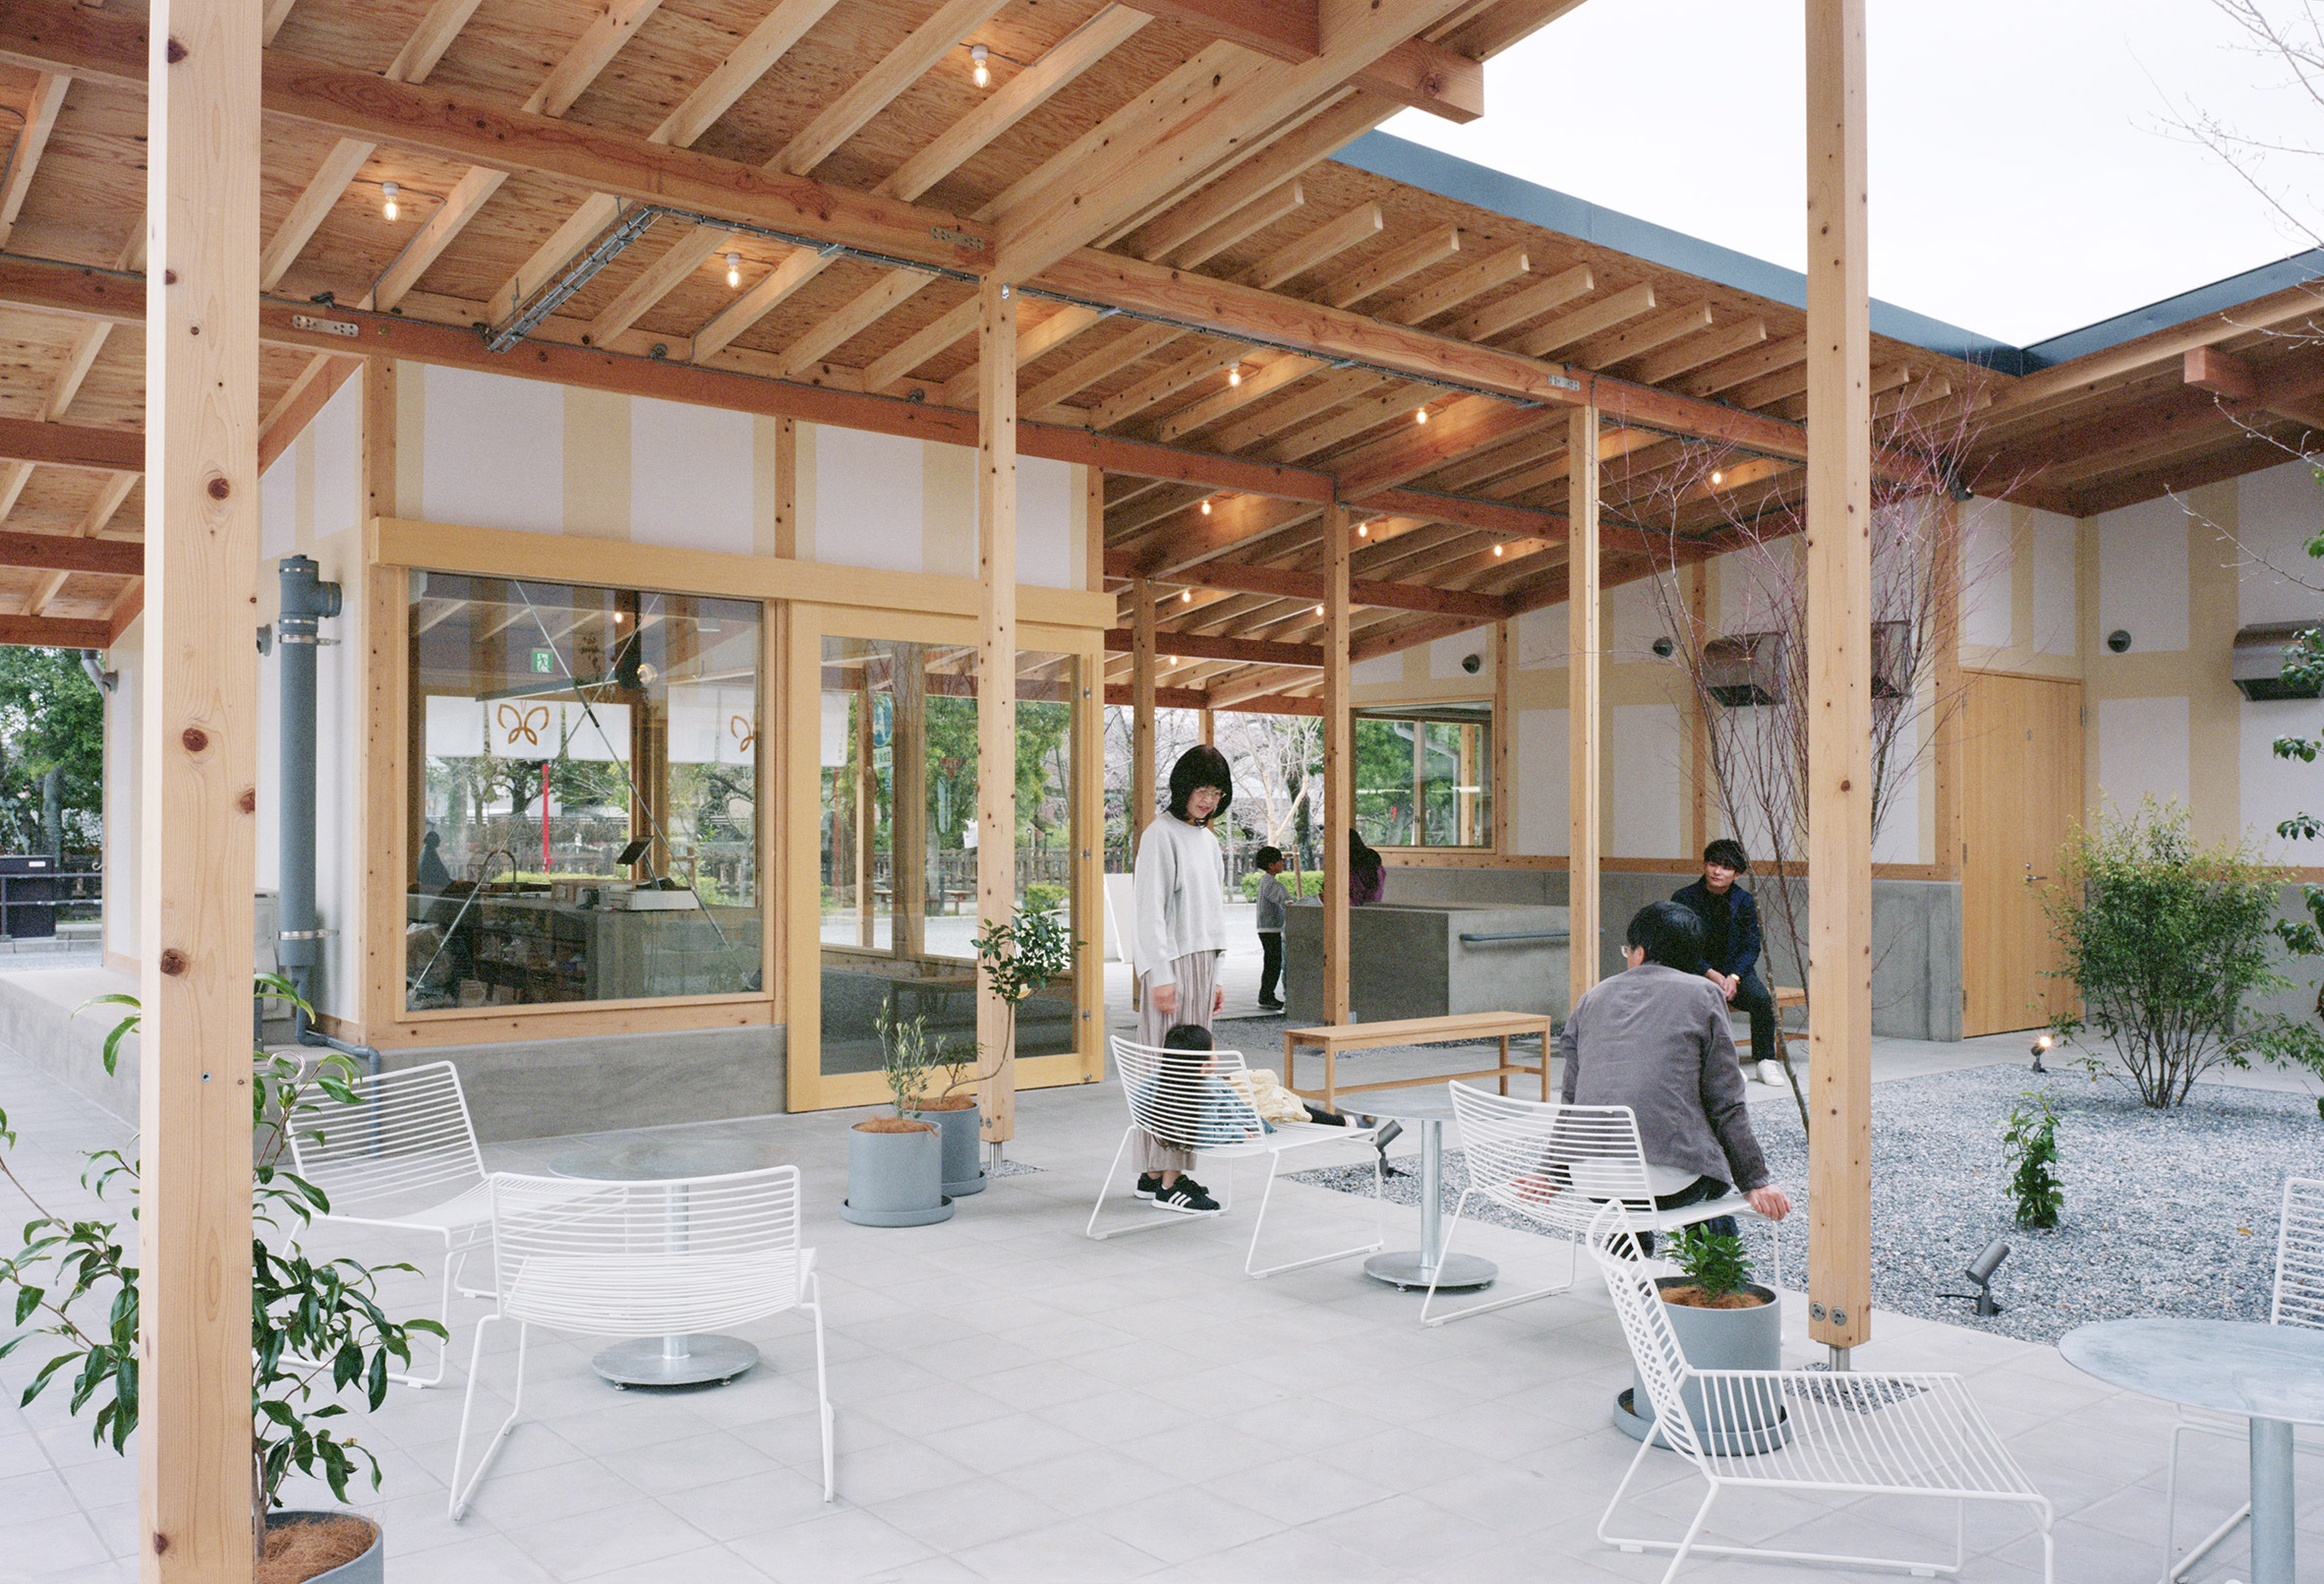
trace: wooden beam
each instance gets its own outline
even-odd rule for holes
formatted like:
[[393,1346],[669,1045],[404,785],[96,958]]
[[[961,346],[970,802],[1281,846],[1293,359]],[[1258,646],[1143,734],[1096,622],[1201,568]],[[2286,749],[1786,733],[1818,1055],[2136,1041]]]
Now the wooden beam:
[[1485,110],[1483,63],[1461,54],[1446,45],[1416,36],[1402,42],[1350,78],[1352,84],[1367,92],[1462,125],[1481,119]]
[[1652,282],[1641,282],[1576,310],[1519,337],[1514,343],[1516,350],[1528,356],[1542,355],[1588,339],[1655,310],[1657,304]]
[[588,344],[606,345],[628,329],[711,259],[724,251],[732,251],[735,243],[731,233],[722,235],[715,227],[688,226],[656,257],[592,320],[584,338]]
[[59,73],[42,73],[36,78],[5,170],[0,176],[0,247],[6,247],[71,84],[71,78]]
[[258,456],[261,475],[290,445],[351,376],[360,370],[363,360],[317,354],[261,420]]
[[1132,645],[1133,701],[1132,784],[1127,794],[1133,851],[1155,816],[1156,759],[1156,682],[1159,657],[1155,590],[1141,578],[1133,582],[1132,592],[1135,619]]
[[384,74],[397,82],[424,82],[478,8],[479,0],[432,0],[430,7]]
[[[810,370],[818,361],[932,283],[936,277],[924,271],[902,268],[891,270],[841,308],[825,317],[777,354],[776,372],[780,378],[794,378]],[[1016,301],[1013,295],[1010,306],[1012,353],[1010,361],[1013,372],[1017,365],[1015,350]],[[1015,386],[1011,393],[1011,427],[1014,431]],[[983,412],[983,386],[979,379],[978,411]]]
[[[1275,642],[1266,640],[1227,638],[1158,629],[1155,640],[1161,653],[1185,658],[1229,661],[1244,664],[1319,667],[1323,657],[1314,645]],[[1103,637],[1108,651],[1135,653],[1136,631],[1109,627]]]
[[[977,898],[979,930],[1013,926],[1017,912],[1017,557],[1016,422],[1017,299],[1010,286],[988,279],[979,287],[978,560],[980,587],[977,724],[978,816]],[[978,1062],[982,1138],[997,1144],[1014,1137],[1016,1083],[1013,1005],[1001,997],[988,974],[980,973],[977,1007],[977,1048],[991,1059]]]
[[1872,707],[1870,693],[1871,485],[1864,0],[1807,0],[1807,61],[1809,431],[1807,540],[1808,754],[1806,800],[1809,878],[1810,1106],[1810,1335],[1837,1352],[1871,1337],[1870,1125]]
[[1318,502],[1291,500],[1255,496],[1243,495],[1218,498],[1210,513],[1190,512],[1171,520],[1149,548],[1137,553],[1139,565],[1148,577],[1169,578],[1233,549],[1247,546],[1314,516]]
[[1128,251],[1144,260],[1159,261],[1307,169],[1394,112],[1393,104],[1359,93],[1312,116],[1256,150],[1230,171],[1136,229],[1128,240]]
[[101,471],[139,473],[146,464],[146,440],[137,432],[0,417],[0,460]]
[[1255,198],[1200,233],[1178,250],[1169,260],[1176,267],[1194,268],[1304,206],[1305,191],[1302,182],[1295,178]]
[[365,306],[382,310],[392,309],[400,302],[509,177],[505,172],[477,165],[464,172],[381,275]]
[[1807,339],[1804,333],[1762,344],[1750,352],[1725,358],[1678,381],[1677,388],[1688,395],[1709,398],[1747,382],[1801,365],[1806,353]]
[[120,540],[100,540],[61,534],[0,532],[0,566],[134,577],[145,574],[145,552],[142,543]]
[[1665,351],[1644,358],[1631,374],[1642,384],[1659,385],[1714,362],[1763,343],[1768,336],[1764,319],[1752,318],[1683,341]]
[[1140,0],[1136,10],[1174,23],[1198,35],[1230,42],[1273,60],[1296,63],[1311,60],[1322,52],[1321,28],[1317,5],[1308,0]]
[[1579,264],[1529,285],[1468,315],[1446,327],[1444,333],[1461,340],[1489,340],[1590,293],[1595,287],[1594,273],[1588,264]]
[[[1164,580],[1189,587],[1263,594],[1311,602],[1329,597],[1325,576],[1318,572],[1215,560]],[[1506,612],[1506,602],[1497,597],[1413,584],[1355,580],[1350,583],[1350,599],[1358,606],[1462,616],[1481,620],[1498,620]],[[1132,575],[1132,563],[1108,557],[1108,571],[1115,576]]]
[[1406,432],[1393,434],[1356,451],[1333,466],[1343,496],[1360,499],[1404,484],[1473,450],[1524,435],[1537,434],[1557,423],[1562,415],[1556,407],[1525,407],[1489,396],[1464,396],[1431,413],[1427,424],[1412,423]]
[[[1155,707],[1177,709],[1202,709],[1208,707],[1208,693],[1196,688],[1165,688],[1155,687]],[[1105,701],[1109,706],[1135,708],[1136,690],[1133,685],[1123,683],[1107,683],[1104,689]]]
[[1022,394],[1021,405],[1029,416],[1045,417],[1070,397],[1182,338],[1186,332],[1172,325],[1139,324],[1132,326],[1105,346],[1083,355]]
[[864,390],[875,393],[883,393],[903,382],[911,372],[977,331],[979,299],[973,295],[899,344],[896,348],[864,367]]
[[1385,227],[1385,217],[1376,203],[1365,203],[1289,242],[1243,273],[1242,281],[1268,290],[1323,264],[1337,255],[1371,239]]
[[994,91],[972,111],[935,138],[874,189],[875,194],[912,202],[1146,25],[1150,17],[1122,5],[1110,5]]
[[[1324,296],[1334,307],[1348,309],[1394,286],[1435,264],[1458,255],[1463,242],[1458,227],[1442,226],[1428,228],[1330,285]],[[1395,319],[1394,314],[1381,317]]]
[[788,142],[774,163],[777,168],[798,176],[808,174],[958,45],[968,32],[987,22],[1000,10],[1004,0],[949,0],[878,62],[850,84]]
[[831,266],[841,257],[835,252],[803,247],[793,249],[695,334],[690,362],[700,364],[726,347],[788,298]]
[[1322,844],[1323,885],[1322,1022],[1338,1027],[1352,1022],[1349,840],[1354,828],[1355,756],[1353,751],[1350,683],[1351,613],[1350,586],[1354,537],[1347,508],[1335,503],[1326,512],[1324,566],[1326,584],[1322,667],[1324,714],[1322,770],[1325,780],[1325,814]]
[[[115,640],[109,621],[0,615],[0,646],[74,649],[105,649]],[[246,1549],[248,1544],[247,1521],[243,1532]]]
[[2257,381],[2247,361],[2215,348],[2206,346],[2187,349],[2182,359],[2182,380],[2184,384],[2205,390],[2229,400],[2249,402],[2257,399],[2259,388]]
[[1602,935],[1599,874],[1603,818],[1601,794],[1602,728],[1600,671],[1603,650],[1598,521],[1598,416],[1585,407],[1568,415],[1568,453],[1572,460],[1569,494],[1568,604],[1569,914],[1569,1009],[1598,981]]
[[1473,261],[1435,283],[1388,304],[1378,310],[1378,317],[1394,323],[1417,325],[1460,307],[1472,299],[1522,278],[1529,268],[1528,246],[1522,242],[1509,245]]
[[139,888],[141,953],[139,1446],[141,1577],[149,1584],[248,1584],[252,1574],[251,1059],[258,707],[253,613],[259,606],[258,368],[261,7],[238,0],[154,0],[148,15],[155,46],[144,149],[154,256],[170,265],[146,281],[145,456],[150,588],[142,697]]

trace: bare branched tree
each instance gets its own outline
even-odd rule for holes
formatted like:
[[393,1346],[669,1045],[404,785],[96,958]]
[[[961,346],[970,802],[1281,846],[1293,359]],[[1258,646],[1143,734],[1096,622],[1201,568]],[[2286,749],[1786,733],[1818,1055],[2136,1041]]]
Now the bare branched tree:
[[[1680,591],[1674,565],[1654,578],[1656,600],[1673,645],[1674,688],[1705,720],[1714,794],[1723,823],[1755,856],[1756,889],[1768,926],[1804,968],[1808,960],[1808,890],[1803,861],[1808,820],[1808,600],[1804,558],[1805,501],[1798,468],[1771,474],[1770,465],[1720,447],[1690,447],[1681,463],[1655,468],[1637,494],[1610,483],[1607,514],[1722,549],[1723,606],[1737,615],[1726,632],[1716,612],[1698,619]],[[1875,839],[1888,825],[1943,726],[1961,707],[1959,688],[1940,688],[1939,640],[1950,627],[1944,607],[1982,570],[1967,565],[1966,513],[1950,509],[1944,491],[1967,492],[1947,470],[1970,449],[1978,398],[1972,393],[1904,407],[1882,436],[1890,454],[1945,460],[1924,470],[1875,470],[1871,535],[1874,658],[1871,814]],[[1719,701],[1706,650],[1714,638],[1772,633],[1774,682],[1769,703],[1737,706]],[[1805,1129],[1810,1121],[1800,1075],[1785,1045],[1778,1052]]]

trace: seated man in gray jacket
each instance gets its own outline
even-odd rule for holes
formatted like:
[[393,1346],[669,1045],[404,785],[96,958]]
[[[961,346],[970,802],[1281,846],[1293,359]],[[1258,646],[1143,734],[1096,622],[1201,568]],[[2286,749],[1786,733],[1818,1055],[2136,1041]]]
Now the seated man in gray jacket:
[[[1566,1104],[1628,1105],[1635,1115],[1656,1203],[1671,1209],[1728,1196],[1730,1183],[1744,1192],[1757,1211],[1774,1221],[1789,1213],[1790,1201],[1773,1183],[1749,1122],[1744,1084],[1729,1028],[1725,996],[1703,975],[1701,925],[1690,909],[1676,902],[1656,902],[1638,911],[1627,928],[1626,970],[1596,985],[1574,1006],[1557,1042],[1564,1066],[1562,1096]],[[1722,1216],[1707,1224],[1714,1231],[1734,1232],[1733,1218]],[[1651,1236],[1641,1238],[1642,1253],[1652,1254]]]

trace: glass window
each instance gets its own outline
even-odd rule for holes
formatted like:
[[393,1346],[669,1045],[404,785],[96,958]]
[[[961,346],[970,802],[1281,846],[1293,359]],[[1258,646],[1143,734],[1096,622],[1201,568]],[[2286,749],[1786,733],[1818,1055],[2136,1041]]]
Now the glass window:
[[[924,1017],[931,1037],[946,1039],[955,1058],[969,1061],[977,1044],[973,936],[977,930],[977,680],[973,646],[833,637],[822,639],[820,699],[821,949],[821,1063],[825,1074],[871,1072],[882,1064],[874,1017]],[[1069,942],[1078,938],[1073,773],[1079,663],[1072,655],[1021,652],[1017,677],[1017,909],[1060,919]],[[1071,970],[1019,1006],[1015,1048],[1019,1057],[1061,1054],[1075,1049],[1075,983]]]
[[758,837],[761,609],[755,602],[415,571],[410,589],[411,865],[407,910],[407,1007],[415,1009],[671,997],[758,991],[763,983]]
[[1492,847],[1490,705],[1470,705],[1416,706],[1357,711],[1352,724],[1356,766],[1355,809],[1357,830],[1374,847]]

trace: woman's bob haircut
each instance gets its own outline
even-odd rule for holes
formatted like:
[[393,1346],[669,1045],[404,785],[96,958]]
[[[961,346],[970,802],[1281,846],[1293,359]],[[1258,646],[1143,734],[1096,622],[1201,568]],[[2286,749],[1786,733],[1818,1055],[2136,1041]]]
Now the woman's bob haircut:
[[1170,775],[1168,812],[1182,821],[1194,824],[1189,813],[1190,798],[1197,789],[1208,787],[1220,792],[1220,799],[1210,818],[1214,820],[1226,813],[1233,800],[1232,774],[1224,754],[1214,746],[1198,744],[1185,751],[1174,764]]

